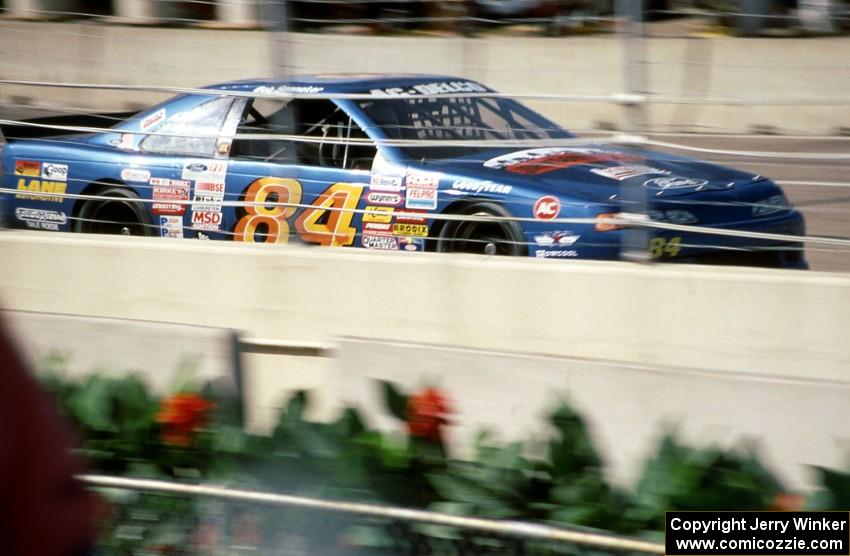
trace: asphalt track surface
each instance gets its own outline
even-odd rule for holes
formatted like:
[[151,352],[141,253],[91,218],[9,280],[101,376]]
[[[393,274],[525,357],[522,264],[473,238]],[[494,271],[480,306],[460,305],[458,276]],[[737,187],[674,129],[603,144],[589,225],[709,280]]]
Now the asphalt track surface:
[[[819,153],[850,154],[850,137],[825,137],[762,135],[746,135],[652,134],[650,138],[658,141],[691,147],[726,151],[730,154],[701,153],[675,149],[654,148],[726,165],[766,176],[780,183],[793,205],[803,212],[807,226],[807,235],[850,239],[850,160],[828,161],[792,157],[798,154],[809,155]],[[812,270],[840,272],[850,272],[850,247],[841,247],[806,244],[806,256]],[[0,119],[28,118],[44,114],[32,109],[11,108],[0,106]],[[794,153],[779,158],[743,155],[756,152],[781,153]],[[821,185],[791,183],[785,182],[817,182]]]

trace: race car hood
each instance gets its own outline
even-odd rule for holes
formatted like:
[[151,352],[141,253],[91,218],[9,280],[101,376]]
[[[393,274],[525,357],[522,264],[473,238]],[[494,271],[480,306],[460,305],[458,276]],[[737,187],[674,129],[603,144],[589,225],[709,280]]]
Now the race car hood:
[[670,197],[687,195],[702,191],[733,190],[738,186],[753,182],[756,177],[752,174],[684,157],[638,149],[618,149],[597,145],[553,147],[513,151],[494,151],[440,161],[439,165],[443,171],[468,175],[496,182],[543,188],[555,192],[564,192],[597,201],[618,193],[623,185],[639,184],[653,191],[658,196]]

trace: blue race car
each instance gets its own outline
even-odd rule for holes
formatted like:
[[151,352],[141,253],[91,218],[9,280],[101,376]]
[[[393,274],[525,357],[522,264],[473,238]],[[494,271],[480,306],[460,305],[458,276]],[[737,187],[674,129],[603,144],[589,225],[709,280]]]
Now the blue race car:
[[[18,228],[261,242],[290,242],[387,250],[462,252],[554,258],[618,259],[628,230],[619,216],[640,210],[656,223],[793,236],[804,235],[803,216],[789,205],[780,188],[767,178],[696,160],[634,148],[582,142],[548,119],[476,82],[444,76],[331,75],[294,78],[286,81],[254,80],[222,84],[174,98],[142,112],[122,115],[62,116],[3,126],[2,175],[8,219]],[[652,259],[805,268],[802,245],[790,237],[749,238],[738,235],[714,235],[671,226],[652,230],[644,243]],[[623,192],[640,191],[645,200],[635,206]],[[100,132],[83,132],[70,126],[103,128]]]

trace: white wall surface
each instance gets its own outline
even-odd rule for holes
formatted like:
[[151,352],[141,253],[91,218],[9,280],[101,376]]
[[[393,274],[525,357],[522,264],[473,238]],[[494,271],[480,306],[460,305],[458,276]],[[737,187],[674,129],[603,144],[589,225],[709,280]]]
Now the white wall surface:
[[348,335],[558,356],[581,357],[723,371],[850,382],[850,277],[843,274],[587,261],[554,261],[412,253],[391,253],[150,238],[85,237],[51,233],[0,232],[0,297],[6,308],[183,323],[236,329],[248,336],[299,341],[324,341]]
[[496,440],[544,438],[551,433],[546,418],[564,399],[584,417],[611,479],[623,485],[633,485],[640,475],[647,458],[654,454],[663,433],[670,432],[687,445],[750,449],[790,488],[814,488],[818,482],[812,464],[845,470],[850,447],[850,436],[844,424],[850,419],[850,383],[763,376],[569,358],[533,356],[502,352],[486,352],[452,347],[353,339],[343,340],[337,361],[334,403],[358,405],[371,422],[388,430],[399,430],[399,424],[385,411],[378,379],[395,381],[405,392],[416,392],[427,386],[438,386],[446,395],[454,412],[447,435],[455,453],[467,454],[477,433],[486,428],[492,431]]
[[[257,31],[151,28],[89,23],[47,23],[6,21],[0,37],[0,74],[5,79],[57,82],[194,87],[227,80],[290,73],[343,72],[436,72],[477,79],[503,92],[551,95],[610,95],[626,93],[623,43],[615,34],[553,38],[531,37],[379,37],[292,33],[284,36]],[[845,92],[850,81],[850,41],[845,38],[759,39],[693,37],[689,38],[655,38],[647,41],[648,92],[665,97],[700,99],[732,99],[730,103],[652,104],[648,111],[648,122],[654,130],[746,132],[757,126],[771,126],[779,131],[820,134],[833,133],[850,122],[850,109]],[[116,110],[162,100],[164,96],[151,93],[34,88],[6,85],[0,90],[0,100],[7,102],[14,97],[59,106]],[[625,125],[623,108],[610,102],[566,102],[536,101],[531,104],[569,128],[582,129]],[[775,104],[782,99],[813,100],[809,103]],[[765,102],[735,104],[757,98]]]
[[315,389],[315,417],[328,416],[349,399],[375,407],[364,393],[374,377],[395,378],[410,388],[430,383],[447,386],[463,408],[461,435],[489,423],[509,436],[539,429],[539,416],[561,394],[572,396],[589,415],[617,480],[629,481],[664,422],[680,423],[687,438],[731,442],[750,436],[763,439],[766,456],[794,486],[811,484],[804,464],[840,465],[846,454],[847,391],[850,385],[850,276],[816,272],[458,256],[123,237],[80,237],[50,232],[0,232],[0,303],[6,309],[114,317],[235,329],[248,337],[307,342],[340,343],[340,338],[355,336],[369,341],[343,341],[338,360],[251,354],[244,359],[251,427],[268,428],[280,402],[295,388]]

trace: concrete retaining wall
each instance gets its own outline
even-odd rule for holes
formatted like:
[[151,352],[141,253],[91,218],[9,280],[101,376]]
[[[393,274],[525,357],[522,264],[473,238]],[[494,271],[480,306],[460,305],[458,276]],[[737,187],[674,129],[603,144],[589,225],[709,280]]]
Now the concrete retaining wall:
[[[580,95],[610,95],[626,93],[623,42],[613,35],[554,38],[373,37],[294,33],[283,35],[258,31],[144,28],[84,23],[43,23],[6,21],[0,39],[0,75],[7,79],[66,82],[194,87],[239,78],[290,73],[340,72],[429,72],[453,74],[480,80],[503,92]],[[704,104],[652,104],[646,113],[648,124],[653,130],[747,132],[756,127],[770,127],[779,131],[824,134],[850,125],[850,108],[846,92],[850,77],[850,40],[844,38],[774,39],[694,38],[655,38],[646,41],[648,92],[655,95],[710,99]],[[122,109],[163,99],[162,94],[34,88],[5,85],[0,91],[2,102],[21,98],[63,106],[103,109]],[[571,129],[625,128],[624,109],[613,102],[531,102],[531,104]],[[776,100],[789,99],[838,99],[834,107],[804,102],[796,105],[772,105]],[[711,99],[762,99],[768,103],[718,104]]]
[[537,428],[541,412],[562,393],[574,397],[596,425],[616,477],[629,480],[663,422],[682,422],[688,438],[734,441],[743,435],[765,437],[769,461],[778,464],[794,485],[810,483],[802,464],[840,465],[846,448],[847,390],[850,386],[850,276],[813,272],[572,261],[525,260],[415,253],[375,253],[366,251],[123,237],[72,237],[57,233],[0,232],[0,302],[5,308],[180,323],[235,329],[250,337],[309,342],[333,342],[342,337],[369,338],[369,342],[343,341],[339,359],[311,359],[254,354],[244,359],[250,423],[255,427],[267,427],[274,409],[292,388],[312,388],[316,393],[315,416],[327,416],[348,399],[376,407],[363,393],[368,378],[389,376],[411,387],[430,382],[446,386],[466,405],[462,421],[467,431],[487,423],[511,435]]
[[6,308],[193,324],[236,329],[248,336],[299,341],[323,341],[348,335],[549,355],[591,358],[723,371],[850,382],[850,277],[842,274],[666,265],[654,266],[595,261],[555,261],[348,250],[138,238],[82,238],[48,233],[0,232],[0,260],[6,261],[0,277],[0,296]]

